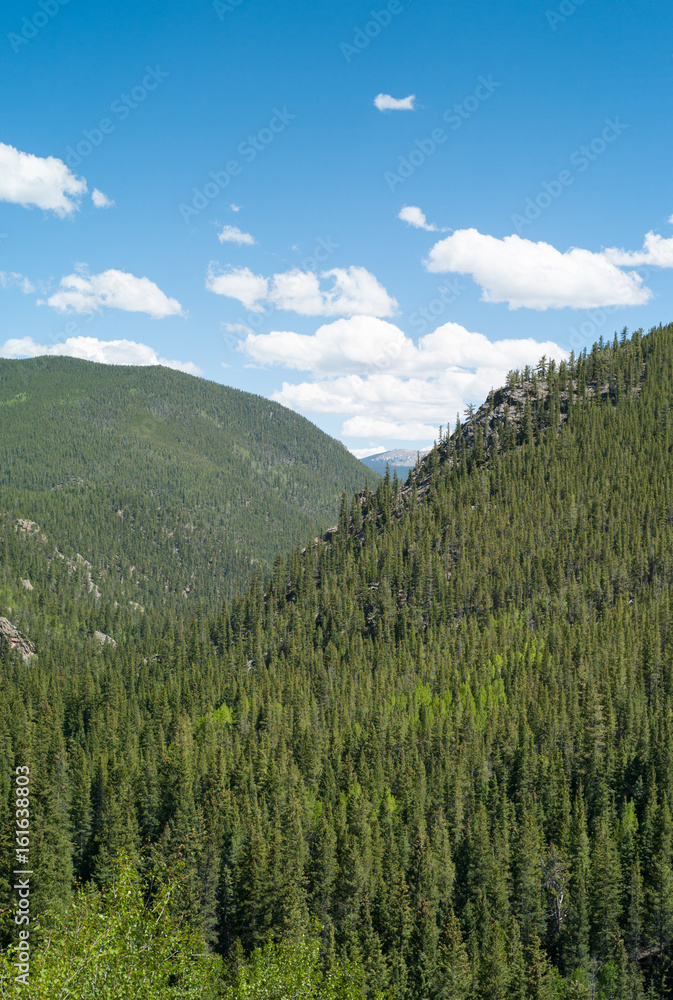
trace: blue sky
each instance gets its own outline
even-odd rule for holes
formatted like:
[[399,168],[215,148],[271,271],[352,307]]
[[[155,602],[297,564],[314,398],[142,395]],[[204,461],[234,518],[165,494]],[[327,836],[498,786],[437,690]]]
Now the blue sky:
[[673,192],[670,179],[673,42],[667,4],[598,0],[449,4],[414,1],[273,4],[267,0],[202,0],[86,5],[79,0],[19,0],[0,11],[1,71],[5,98],[0,109],[0,355],[64,353],[126,363],[171,362],[221,383],[280,399],[362,454],[392,446],[422,447],[469,402],[479,402],[509,369],[589,345],[599,336],[673,320]]

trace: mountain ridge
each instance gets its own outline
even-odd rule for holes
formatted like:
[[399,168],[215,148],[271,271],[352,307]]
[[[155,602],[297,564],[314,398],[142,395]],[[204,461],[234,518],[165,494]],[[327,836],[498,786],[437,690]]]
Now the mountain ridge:
[[[312,523],[329,523],[337,509],[340,492],[363,482],[362,466],[345,448],[302,417],[266,399],[162,367],[109,366],[76,359],[51,357],[16,361],[0,360],[0,508],[38,524],[60,546],[84,554],[100,577],[113,567],[116,578],[128,577],[131,565],[137,566],[139,602],[200,598],[211,604],[239,590],[252,575],[256,562],[269,569],[274,557],[285,549],[288,538],[309,534]],[[158,566],[160,579],[151,580]]]

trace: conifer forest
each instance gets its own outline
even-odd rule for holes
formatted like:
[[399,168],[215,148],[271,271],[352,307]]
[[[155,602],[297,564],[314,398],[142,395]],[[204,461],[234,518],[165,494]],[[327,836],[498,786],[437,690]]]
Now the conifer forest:
[[[275,404],[164,369],[115,368],[64,359],[0,363],[0,624],[2,632],[0,703],[0,997],[249,1000],[669,1000],[673,997],[673,329],[672,325],[615,336],[559,363],[541,357],[460,417],[404,480],[373,474],[314,426]],[[28,988],[16,988],[16,778],[20,770],[30,807],[31,974]]]

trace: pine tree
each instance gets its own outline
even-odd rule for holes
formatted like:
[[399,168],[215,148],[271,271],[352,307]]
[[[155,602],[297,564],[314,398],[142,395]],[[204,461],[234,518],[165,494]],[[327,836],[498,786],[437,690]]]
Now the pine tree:
[[430,993],[431,1000],[469,1000],[472,994],[473,977],[466,949],[464,945],[460,926],[455,913],[451,910],[445,919],[438,941],[437,954]]

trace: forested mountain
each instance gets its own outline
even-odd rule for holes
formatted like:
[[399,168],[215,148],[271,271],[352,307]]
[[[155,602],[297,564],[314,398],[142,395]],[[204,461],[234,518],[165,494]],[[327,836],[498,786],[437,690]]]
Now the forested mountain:
[[145,368],[96,364],[71,358],[45,357],[29,360],[0,360],[0,512],[37,523],[44,537],[43,557],[51,562],[56,548],[66,557],[86,559],[97,588],[124,606],[166,603],[173,606],[200,601],[213,609],[249,584],[255,563],[270,570],[274,557],[314,525],[322,530],[335,520],[340,491],[360,488],[368,473],[346,449],[303,418],[273,402],[162,367]]
[[[215,614],[178,619],[155,609],[128,621],[117,648],[90,640],[91,624],[83,621],[69,653],[69,624],[54,643],[35,641],[38,656],[26,663],[14,652],[5,652],[0,704],[5,761],[0,840],[3,873],[13,870],[13,788],[8,777],[17,765],[31,766],[33,902],[43,921],[30,996],[61,997],[78,960],[80,996],[93,996],[106,975],[133,997],[336,998],[389,996],[405,1000],[630,1000],[673,997],[673,325],[594,347],[592,352],[517,374],[428,455],[403,485],[395,477],[342,500],[338,529],[295,549]],[[11,882],[0,885],[5,942],[11,940]],[[57,608],[35,605],[33,634],[57,620]],[[135,987],[133,950],[146,956],[146,993]],[[170,949],[152,932],[163,912]],[[10,559],[19,532],[5,532]],[[90,887],[72,895],[76,879]]]

